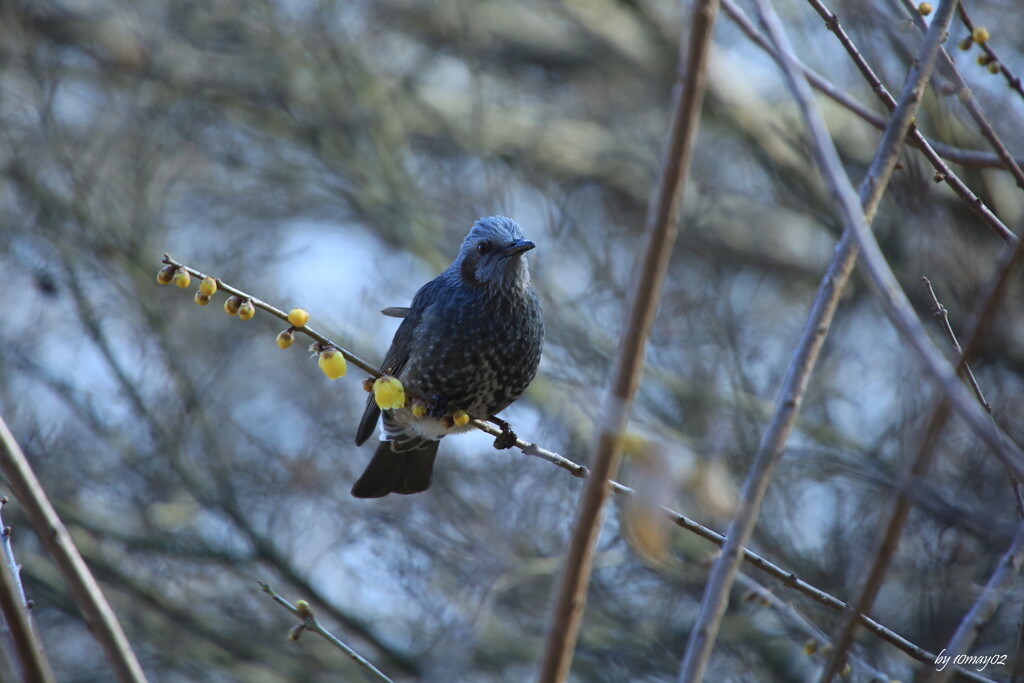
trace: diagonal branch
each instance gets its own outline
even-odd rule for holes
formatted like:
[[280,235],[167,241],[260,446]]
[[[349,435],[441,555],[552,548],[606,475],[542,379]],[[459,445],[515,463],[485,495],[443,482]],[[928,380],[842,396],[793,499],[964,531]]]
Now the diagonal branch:
[[100,643],[119,681],[123,683],[137,683],[147,681],[143,671],[112,609],[106,600],[96,580],[75,546],[67,530],[57,515],[19,446],[4,421],[0,417],[0,468],[10,484],[12,491],[24,507],[40,541],[49,553],[67,583],[89,629]]
[[[722,552],[712,570],[698,617],[691,632],[679,677],[681,682],[702,680],[727,605],[728,597],[740,560],[740,550],[750,539],[771,476],[802,403],[810,377],[830,326],[840,296],[846,284],[858,254],[856,232],[848,220],[840,243],[820,285],[810,316],[780,391],[772,420],[766,428],[744,485],[738,511],[730,526]],[[812,145],[816,160],[830,182],[830,188],[845,218],[853,210],[864,228],[872,220],[895,166],[897,155],[911,124],[937,53],[939,42],[951,20],[954,2],[943,0],[913,69],[908,75],[898,103],[857,197],[843,174],[843,182],[831,177],[829,170],[842,168],[833,145],[824,143]],[[804,109],[813,106],[813,98],[807,80],[798,76],[798,64],[777,16],[766,0],[758,0],[757,5],[766,28],[774,44],[791,89]],[[815,141],[828,136],[821,117],[806,116]]]
[[[20,577],[21,568],[14,556],[10,538],[11,531],[10,527],[4,526],[0,518],[0,544],[3,558],[0,562],[0,612],[2,623],[12,640],[23,680],[50,683],[55,680],[52,670],[33,627],[30,613],[31,603],[27,601]],[[0,498],[0,508],[7,504],[8,500],[6,496]]]
[[389,683],[393,683],[391,679],[367,660],[321,625],[314,615],[312,609],[306,601],[300,600],[295,606],[279,595],[267,583],[260,581],[259,584],[264,593],[268,594],[271,598],[301,620],[300,624],[293,629],[289,637],[293,640],[297,640],[302,631],[307,630],[319,635],[340,650],[359,666],[369,672],[377,679]]
[[[1019,574],[1024,557],[1024,524],[1022,524],[1009,547],[1000,560],[998,565],[985,587],[961,622],[945,649],[946,654],[954,656],[968,652],[981,628],[992,616],[1001,603],[1003,597]],[[951,678],[954,672],[948,668],[934,672],[930,679],[930,683],[943,683]]]
[[[925,138],[916,125],[911,125],[907,143],[920,150],[936,171],[935,178],[944,181],[1004,242],[1015,243],[1018,238],[952,170],[943,160],[943,156],[960,163],[968,161],[961,155],[947,156],[943,151],[943,146]],[[868,63],[839,22],[838,18],[818,0],[809,0],[812,6],[825,21],[830,30],[834,33],[876,95],[890,113],[896,106],[896,101]],[[814,87],[880,130],[885,130],[887,121],[867,110],[845,92],[840,90],[812,69],[798,62],[797,66]],[[756,44],[777,60],[781,59],[768,39],[761,34],[733,0],[723,0],[723,9],[743,32]],[[997,166],[1002,169],[1003,163],[999,159]]]
[[699,121],[706,84],[706,68],[719,6],[718,0],[702,0],[694,6],[689,39],[680,45],[680,60],[686,53],[686,62],[680,64],[674,89],[672,117],[657,188],[652,196],[645,222],[646,246],[637,268],[632,296],[627,312],[628,318],[622,335],[611,389],[607,397],[593,460],[593,471],[585,486],[558,587],[538,676],[539,681],[554,683],[567,679],[580,627],[604,506],[610,491],[608,480],[615,477],[621,457],[623,437],[642,371],[646,344],[661,295],[662,286],[677,232],[677,215],[679,199],[692,157],[692,144]]

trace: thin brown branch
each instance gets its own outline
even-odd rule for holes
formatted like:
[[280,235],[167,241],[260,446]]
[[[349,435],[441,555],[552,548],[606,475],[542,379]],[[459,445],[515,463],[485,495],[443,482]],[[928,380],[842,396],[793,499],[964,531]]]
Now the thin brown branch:
[[[345,357],[347,361],[363,370],[373,377],[379,377],[378,369],[366,361],[333,342],[307,325],[293,328],[300,331],[322,344],[333,346]],[[265,311],[281,319],[291,327],[287,313],[256,297],[225,282],[218,278],[214,278],[217,283],[217,290],[237,296],[244,301],[247,300],[251,301],[254,307]],[[168,265],[183,269],[192,276],[201,280],[207,278],[206,274],[196,269],[181,263],[172,258],[165,253],[162,262]]]
[[[938,67],[943,76],[949,79],[952,84],[952,92],[966,109],[986,139],[1014,178],[1019,188],[1024,189],[1024,171],[1001,140],[951,58],[945,49],[940,49]],[[910,13],[915,25],[922,31],[928,30],[927,24],[911,0],[903,0],[904,5]]]
[[72,595],[87,625],[99,642],[119,681],[137,683],[147,680],[117,618],[49,500],[19,446],[0,416],[0,468],[10,484],[13,493],[25,509],[40,541],[52,558],[71,590]]
[[[0,544],[2,548],[3,560],[0,564],[0,613],[13,642],[20,668],[22,680],[48,683],[55,680],[52,670],[33,627],[30,615],[31,606],[26,599],[20,577],[20,565],[16,562],[11,543],[11,528],[4,525],[0,517]],[[8,501],[7,496],[0,498],[0,510]]]
[[[926,277],[921,277],[922,281],[925,285],[933,302],[933,315],[939,320],[944,333],[949,341],[957,357],[963,359],[963,351],[949,321],[947,309],[939,301],[930,280]],[[987,412],[991,413],[991,408],[984,395],[966,359],[964,359],[962,364],[964,372],[979,402]]]
[[[911,125],[907,142],[921,151],[936,171],[936,177],[945,182],[1004,242],[1013,243],[1019,239],[948,166],[934,145],[925,138],[916,125]],[[845,30],[836,15],[829,10],[820,0],[808,0],[809,4],[825,21],[828,28],[836,37],[864,78],[890,113],[895,109],[897,103]],[[1000,169],[1005,167],[1005,160],[998,156]],[[811,71],[805,69],[808,79],[814,84]]]
[[[808,383],[831,323],[835,310],[858,254],[858,237],[855,226],[846,220],[842,239],[821,283],[809,318],[779,394],[773,418],[766,428],[744,485],[738,510],[727,533],[727,541],[711,572],[698,617],[693,627],[679,675],[680,683],[702,680],[728,601],[729,592],[739,565],[741,549],[750,539],[775,465],[781,456],[785,442],[801,407]],[[845,219],[853,212],[865,230],[873,218],[895,166],[897,156],[916,112],[942,36],[952,17],[954,3],[946,0],[941,4],[930,32],[905,83],[897,106],[857,195],[850,186],[820,115],[815,108],[809,84],[799,73],[798,62],[779,19],[766,0],[758,0],[757,5],[762,22],[773,42],[789,86],[803,113],[812,138],[812,152]]]
[[294,640],[298,639],[302,631],[308,631],[321,636],[341,651],[359,666],[371,673],[379,680],[392,683],[391,679],[319,623],[314,614],[311,607],[304,601],[299,601],[298,605],[294,605],[279,595],[267,584],[261,581],[259,584],[264,593],[268,594],[272,599],[300,619],[300,624],[291,631],[290,638]]
[[[1003,74],[1007,81],[1008,85],[1022,97],[1024,97],[1024,86],[1020,77],[1015,74],[998,55],[991,44],[991,40],[986,40],[978,46],[987,55],[990,64],[993,63],[997,64],[999,68],[999,72]],[[961,20],[967,29],[969,35],[973,35],[975,30],[975,25],[969,15],[964,3],[959,4],[958,12]]]
[[646,343],[655,317],[669,260],[676,237],[678,206],[692,156],[692,145],[698,125],[706,86],[707,66],[719,5],[718,0],[701,0],[694,6],[688,39],[681,43],[670,126],[657,186],[648,208],[644,232],[648,236],[644,251],[637,265],[633,292],[627,310],[628,318],[622,334],[611,388],[606,398],[592,465],[593,471],[584,489],[558,586],[537,680],[546,683],[563,682],[568,676],[582,618],[603,510],[610,491],[607,481],[616,475],[622,452],[622,442],[643,367]]

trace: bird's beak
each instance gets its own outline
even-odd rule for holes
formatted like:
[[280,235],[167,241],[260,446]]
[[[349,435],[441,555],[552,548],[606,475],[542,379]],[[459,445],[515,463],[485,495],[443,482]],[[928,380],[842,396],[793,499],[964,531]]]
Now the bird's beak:
[[502,256],[510,258],[521,254],[532,249],[536,246],[533,242],[523,239],[519,239],[506,247],[501,252]]

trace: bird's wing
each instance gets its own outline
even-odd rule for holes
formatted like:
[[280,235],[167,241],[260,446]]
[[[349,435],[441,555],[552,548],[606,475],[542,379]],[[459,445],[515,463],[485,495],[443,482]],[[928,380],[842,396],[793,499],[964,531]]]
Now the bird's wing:
[[[390,347],[380,368],[381,373],[396,376],[400,373],[406,364],[414,345],[415,330],[419,325],[428,306],[425,302],[432,299],[430,293],[437,281],[433,280],[422,287],[415,296],[412,303],[394,336]],[[381,409],[377,406],[373,393],[371,392],[356,434],[356,444],[361,445],[374,433]]]

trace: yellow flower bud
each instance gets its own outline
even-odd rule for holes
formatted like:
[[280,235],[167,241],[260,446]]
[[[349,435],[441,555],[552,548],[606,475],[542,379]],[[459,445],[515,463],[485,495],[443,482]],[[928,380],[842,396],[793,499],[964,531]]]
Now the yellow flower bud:
[[156,280],[159,285],[169,285],[174,279],[175,271],[175,267],[169,265],[159,269]]
[[173,282],[180,288],[185,288],[189,286],[191,278],[188,272],[183,269],[179,268],[174,272]]
[[255,308],[251,300],[247,299],[242,302],[238,309],[238,315],[240,319],[247,321],[253,318],[255,314]]
[[990,61],[987,66],[987,70],[992,74],[998,74],[1001,68],[999,63],[996,61]]
[[976,60],[979,65],[984,66],[988,65],[991,61],[991,57],[986,53],[982,52],[984,53],[979,54]]
[[463,410],[459,409],[459,410],[454,411],[452,418],[455,425],[458,426],[464,426],[469,423],[470,418],[468,414]]
[[295,605],[296,609],[300,614],[303,618],[308,618],[313,616],[313,612],[311,607],[309,603],[305,600],[299,599]]
[[345,358],[337,349],[331,348],[327,348],[319,353],[319,359],[318,363],[320,368],[329,379],[334,380],[346,375],[347,365]]
[[291,346],[294,341],[294,335],[290,328],[282,331],[277,335],[276,340],[277,345],[282,349],[286,349]]
[[217,283],[214,278],[207,276],[201,281],[199,288],[200,291],[210,297],[216,293],[217,289]]
[[980,26],[976,26],[972,32],[971,38],[978,44],[983,44],[987,42],[990,36],[989,31],[984,27]]
[[414,402],[412,408],[412,412],[415,418],[423,418],[426,414],[426,407],[423,403],[419,402]]
[[973,39],[970,37],[966,37],[959,41],[958,46],[960,50],[965,51],[970,50],[973,45]]
[[818,642],[813,638],[806,641],[803,646],[803,652],[809,656],[813,655],[817,652],[818,648]]
[[919,13],[923,16],[928,16],[932,12],[933,8],[931,4],[927,2],[921,2],[918,6]]
[[210,302],[211,298],[209,295],[201,291],[197,291],[194,298],[196,304],[202,306],[206,305]]
[[226,313],[232,316],[237,315],[240,309],[241,301],[239,297],[235,295],[232,295],[225,300],[224,309]]
[[363,390],[369,393],[369,392],[373,391],[374,382],[375,382],[374,378],[368,378],[363,381],[362,386]]
[[404,407],[405,403],[405,397],[404,388],[401,382],[395,377],[388,375],[383,375],[373,383],[374,398],[377,404],[382,410],[394,409]]
[[294,308],[289,313],[287,319],[290,324],[296,327],[303,327],[309,321],[309,314],[305,310],[298,308]]

